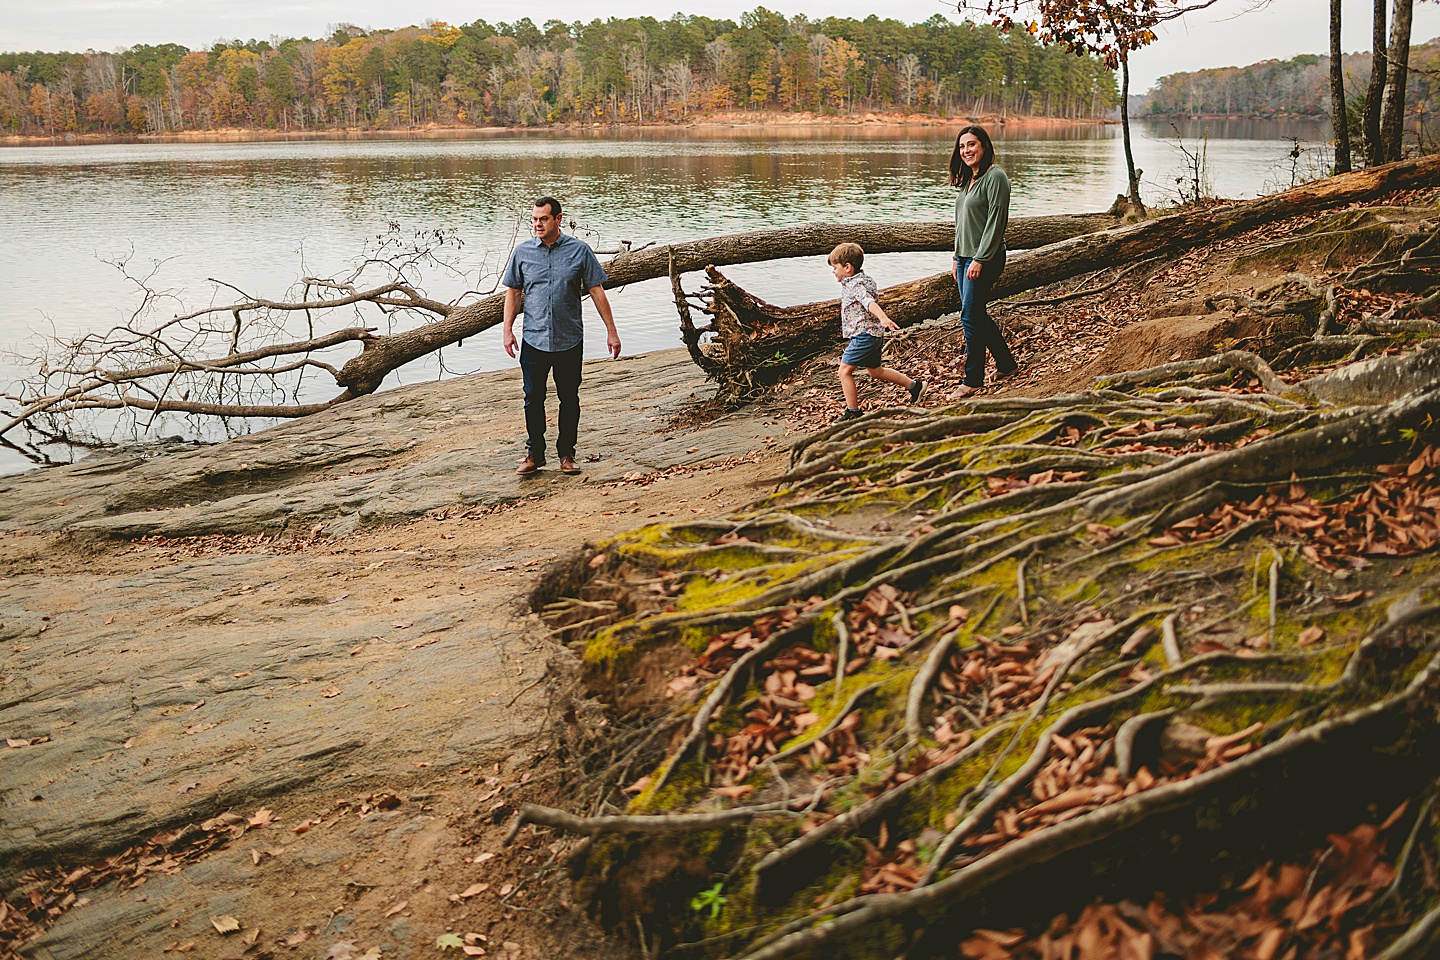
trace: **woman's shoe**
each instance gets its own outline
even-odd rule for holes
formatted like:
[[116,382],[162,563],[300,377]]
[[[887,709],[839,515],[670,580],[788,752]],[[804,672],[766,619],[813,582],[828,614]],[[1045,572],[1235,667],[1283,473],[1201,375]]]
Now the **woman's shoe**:
[[983,388],[963,384],[951,393],[949,399],[956,400],[966,399],[976,394],[980,393]]
[[1002,372],[998,372],[995,379],[999,381],[1007,380],[1015,377],[1019,375],[1021,371],[1019,364],[1009,370]]

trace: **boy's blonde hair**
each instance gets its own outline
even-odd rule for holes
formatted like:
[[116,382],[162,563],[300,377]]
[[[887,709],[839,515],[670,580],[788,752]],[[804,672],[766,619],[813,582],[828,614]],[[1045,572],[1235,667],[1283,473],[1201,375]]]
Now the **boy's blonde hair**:
[[841,264],[851,265],[857,272],[862,268],[865,254],[861,246],[852,242],[845,242],[836,246],[828,256],[828,263],[832,265]]

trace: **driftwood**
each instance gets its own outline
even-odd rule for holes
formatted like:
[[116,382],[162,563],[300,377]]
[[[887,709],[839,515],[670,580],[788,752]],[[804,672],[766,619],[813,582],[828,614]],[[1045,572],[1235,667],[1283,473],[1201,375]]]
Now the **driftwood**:
[[[825,223],[718,236],[622,253],[604,264],[608,279],[604,286],[609,289],[716,265],[728,265],[826,254],[842,241],[857,242],[870,253],[941,251],[953,248],[954,228],[952,221],[912,223],[843,224]],[[366,340],[362,352],[342,367],[336,381],[356,395],[373,392],[390,372],[411,361],[499,324],[503,318],[503,293],[443,312],[443,319],[417,329]],[[1118,218],[1106,213],[1021,218],[1011,221],[1006,242],[1014,249],[1040,247],[1113,226]]]
[[[1376,198],[1397,190],[1440,184],[1440,156],[1429,156],[1309,183],[1268,197],[1172,215],[1070,239],[1012,255],[992,292],[997,299],[1108,267],[1121,267],[1145,259],[1178,254],[1267,223]],[[782,377],[799,363],[828,349],[839,339],[839,301],[831,300],[786,307],[772,305],[737,286],[710,264],[702,309],[712,320],[698,327],[690,317],[689,305],[679,288],[678,271],[672,274],[685,342],[695,362],[720,384],[722,395],[737,399]],[[879,302],[902,327],[958,311],[960,304],[956,284],[948,272],[881,289]]]
[[[132,318],[101,334],[54,339],[40,356],[29,358],[37,373],[0,399],[0,443],[21,426],[45,439],[77,439],[74,416],[90,410],[114,410],[142,424],[163,412],[231,418],[305,416],[376,390],[387,375],[405,364],[483,331],[503,321],[503,293],[467,303],[441,302],[427,297],[420,286],[421,268],[442,262],[443,249],[455,239],[439,231],[413,242],[390,236],[346,278],[307,278],[295,297],[271,299],[236,290],[242,301],[192,311],[154,323],[148,319],[165,298],[141,276],[127,276],[145,295]],[[844,240],[858,241],[872,252],[937,251],[951,248],[954,227],[948,222],[873,224],[816,224],[722,236],[625,252],[606,263],[609,288],[706,267],[823,254]],[[1006,235],[1011,247],[1042,246],[1114,225],[1118,218],[1104,213],[1016,219]],[[305,376],[331,377],[341,390],[327,399],[301,404]],[[402,332],[383,334],[355,319],[362,308],[386,315]],[[325,359],[347,344],[359,344],[359,352],[342,366]],[[290,339],[296,315],[304,316],[310,337]],[[324,332],[325,317],[343,316],[344,328]],[[17,449],[43,460],[43,456],[16,445]]]

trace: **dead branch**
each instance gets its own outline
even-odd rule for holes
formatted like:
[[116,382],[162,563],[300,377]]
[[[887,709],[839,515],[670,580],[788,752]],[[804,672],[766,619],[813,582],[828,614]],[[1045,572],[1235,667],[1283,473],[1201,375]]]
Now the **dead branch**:
[[657,835],[694,832],[743,824],[759,818],[793,817],[800,814],[789,802],[739,807],[700,814],[580,817],[554,808],[525,803],[512,820],[505,842],[509,845],[525,824],[538,824],[582,836],[621,835]]

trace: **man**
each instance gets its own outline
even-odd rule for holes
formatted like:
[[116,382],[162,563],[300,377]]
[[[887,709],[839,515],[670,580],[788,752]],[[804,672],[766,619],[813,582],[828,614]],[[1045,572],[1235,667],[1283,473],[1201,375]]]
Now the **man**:
[[514,249],[501,282],[506,288],[502,343],[510,357],[516,357],[517,341],[512,327],[524,295],[524,319],[519,354],[522,372],[528,453],[515,472],[522,476],[532,475],[545,465],[545,447],[547,378],[552,374],[560,403],[557,445],[561,473],[580,474],[575,458],[580,409],[577,391],[581,382],[583,339],[581,293],[587,290],[606,327],[608,350],[613,359],[619,357],[621,344],[604,289],[606,275],[589,244],[560,232],[561,204],[549,196],[536,199],[531,219],[535,240],[523,242]]

